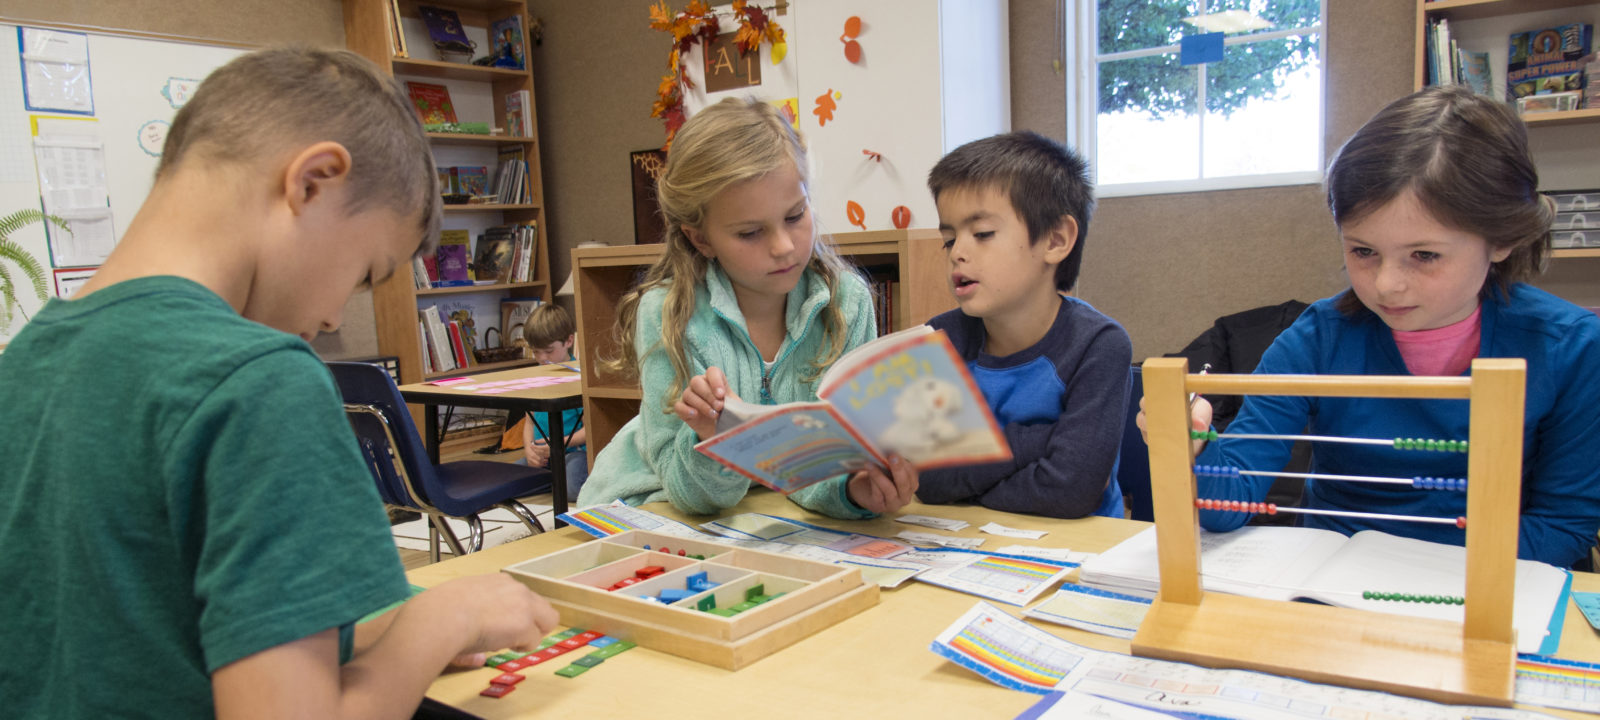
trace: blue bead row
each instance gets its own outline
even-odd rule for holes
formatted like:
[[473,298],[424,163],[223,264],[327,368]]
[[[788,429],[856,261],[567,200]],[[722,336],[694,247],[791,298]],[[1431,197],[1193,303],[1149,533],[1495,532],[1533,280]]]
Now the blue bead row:
[[1413,486],[1420,489],[1429,490],[1442,490],[1464,492],[1467,488],[1467,478],[1449,478],[1415,477],[1413,481]]

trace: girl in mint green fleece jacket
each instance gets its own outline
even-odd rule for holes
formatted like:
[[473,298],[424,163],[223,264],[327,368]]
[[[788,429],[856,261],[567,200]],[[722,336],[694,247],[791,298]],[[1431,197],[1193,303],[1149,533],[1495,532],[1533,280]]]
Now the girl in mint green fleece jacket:
[[[714,434],[716,415],[729,395],[766,404],[815,400],[820,374],[844,352],[875,337],[874,313],[866,283],[815,235],[807,193],[804,146],[785,118],[771,105],[754,100],[730,99],[702,110],[678,131],[657,189],[667,228],[663,256],[620,304],[617,331],[622,354],[609,369],[639,376],[642,393],[641,409],[600,452],[577,501],[583,506],[621,499],[634,505],[665,500],[686,513],[712,514],[739,503],[751,486],[749,480],[694,450],[695,443]],[[833,517],[854,519],[897,510],[914,499],[918,473],[900,458],[891,458],[891,468],[873,468],[811,485],[789,496],[798,505]]]

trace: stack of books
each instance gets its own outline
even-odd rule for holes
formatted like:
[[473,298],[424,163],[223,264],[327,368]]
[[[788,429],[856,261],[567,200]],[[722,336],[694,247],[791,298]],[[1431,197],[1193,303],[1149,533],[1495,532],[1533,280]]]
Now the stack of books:
[[531,203],[531,193],[526,180],[528,169],[524,148],[520,146],[506,146],[499,151],[499,160],[494,191],[498,204],[524,204]]
[[488,228],[479,238],[474,267],[474,278],[479,281],[491,281],[497,283],[522,283],[531,281],[534,268],[534,257],[533,250],[537,242],[537,224],[529,222]]
[[430,305],[419,310],[419,352],[426,361],[428,373],[446,372],[471,365],[472,347],[471,335],[456,320],[444,321],[437,306]]

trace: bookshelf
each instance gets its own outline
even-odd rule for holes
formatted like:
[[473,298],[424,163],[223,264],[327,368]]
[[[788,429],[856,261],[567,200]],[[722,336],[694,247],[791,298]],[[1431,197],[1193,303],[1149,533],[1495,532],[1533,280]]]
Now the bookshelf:
[[[443,229],[468,229],[474,242],[487,227],[533,221],[538,227],[530,282],[417,289],[409,265],[398,268],[395,275],[372,290],[379,353],[398,357],[402,385],[454,374],[512,368],[532,364],[531,360],[475,364],[448,372],[430,373],[421,354],[417,317],[419,307],[443,302],[466,303],[485,309],[475,313],[477,345],[483,348],[485,329],[498,326],[500,298],[550,300],[547,225],[544,215],[536,110],[531,102],[527,110],[534,131],[531,137],[428,132],[438,166],[470,165],[487,166],[494,173],[497,151],[506,146],[520,146],[528,163],[527,183],[531,202],[511,204],[444,205]],[[496,129],[505,127],[505,96],[514,91],[526,91],[532,99],[531,51],[524,70],[481,66],[438,59],[416,7],[420,4],[455,10],[468,37],[477,43],[475,58],[489,53],[489,25],[505,18],[520,15],[525,36],[529,21],[524,0],[449,0],[442,2],[407,0],[342,0],[347,48],[369,59],[401,81],[414,80],[446,85],[461,122],[487,122]],[[406,56],[397,55],[392,44],[391,14],[396,8],[406,43]],[[524,36],[523,48],[532,48]]]
[[[1451,23],[1452,36],[1458,37],[1465,49],[1490,52],[1496,89],[1504,89],[1505,53],[1510,34],[1570,22],[1600,23],[1600,3],[1593,0],[1416,0],[1417,14],[1414,74],[1414,88],[1421,89],[1426,82],[1426,44],[1424,39],[1429,21],[1443,19]],[[1593,158],[1583,150],[1573,154],[1574,145],[1589,147],[1600,146],[1600,108],[1585,108],[1577,110],[1526,115],[1522,117],[1529,130],[1531,147],[1540,170],[1543,191],[1600,187],[1600,178],[1593,170]],[[1551,257],[1557,260],[1584,259],[1584,264],[1600,257],[1600,248],[1553,249]]]
[[[579,352],[583,375],[584,414],[591,466],[601,449],[639,411],[641,392],[636,380],[603,372],[599,359],[615,356],[618,351],[613,331],[617,305],[624,294],[634,287],[642,273],[658,259],[665,245],[651,244],[577,249],[572,252]],[[892,328],[897,330],[921,323],[957,305],[947,289],[947,266],[939,231],[932,229],[905,229],[834,234],[831,241],[838,253],[859,267],[889,267],[897,284],[892,302],[894,314]]]

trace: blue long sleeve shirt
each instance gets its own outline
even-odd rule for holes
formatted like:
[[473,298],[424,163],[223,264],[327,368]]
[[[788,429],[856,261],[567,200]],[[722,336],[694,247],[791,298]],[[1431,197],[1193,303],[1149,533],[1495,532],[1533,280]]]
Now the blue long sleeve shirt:
[[1116,322],[1077,298],[1064,297],[1052,326],[1034,347],[1000,358],[984,352],[986,335],[982,321],[954,309],[930,320],[929,325],[946,331],[956,350],[962,355],[1006,436],[1014,456],[1011,461],[922,471],[918,496],[923,503],[974,502],[993,509],[1071,519],[1092,514],[1123,517],[1121,492],[1113,476],[1118,456],[1127,405],[1132,349],[1128,333]]
[[[1520,284],[1483,302],[1479,357],[1519,357],[1527,360],[1519,556],[1569,568],[1593,545],[1600,522],[1600,316],[1535,288]],[[1309,425],[1313,434],[1390,439],[1399,437],[1467,440],[1470,408],[1466,400],[1446,400],[1249,396],[1228,433],[1292,434]],[[1314,304],[1264,353],[1256,373],[1284,374],[1409,375],[1389,328],[1370,312],[1344,317],[1329,297]],[[1311,508],[1441,517],[1465,516],[1465,494],[1397,485],[1309,480],[1301,504]],[[1311,472],[1398,477],[1467,477],[1466,454],[1399,450],[1384,446],[1314,443]],[[1208,444],[1195,463],[1230,466],[1245,470],[1280,470],[1289,456],[1290,442],[1223,439]],[[1464,544],[1466,532],[1453,526],[1326,516],[1303,516],[1302,524],[1351,534],[1366,529],[1442,543]],[[1248,477],[1230,479],[1198,478],[1199,497],[1259,502],[1265,497],[1271,478]],[[1201,526],[1214,531],[1234,530],[1247,522],[1249,514],[1201,510]]]

